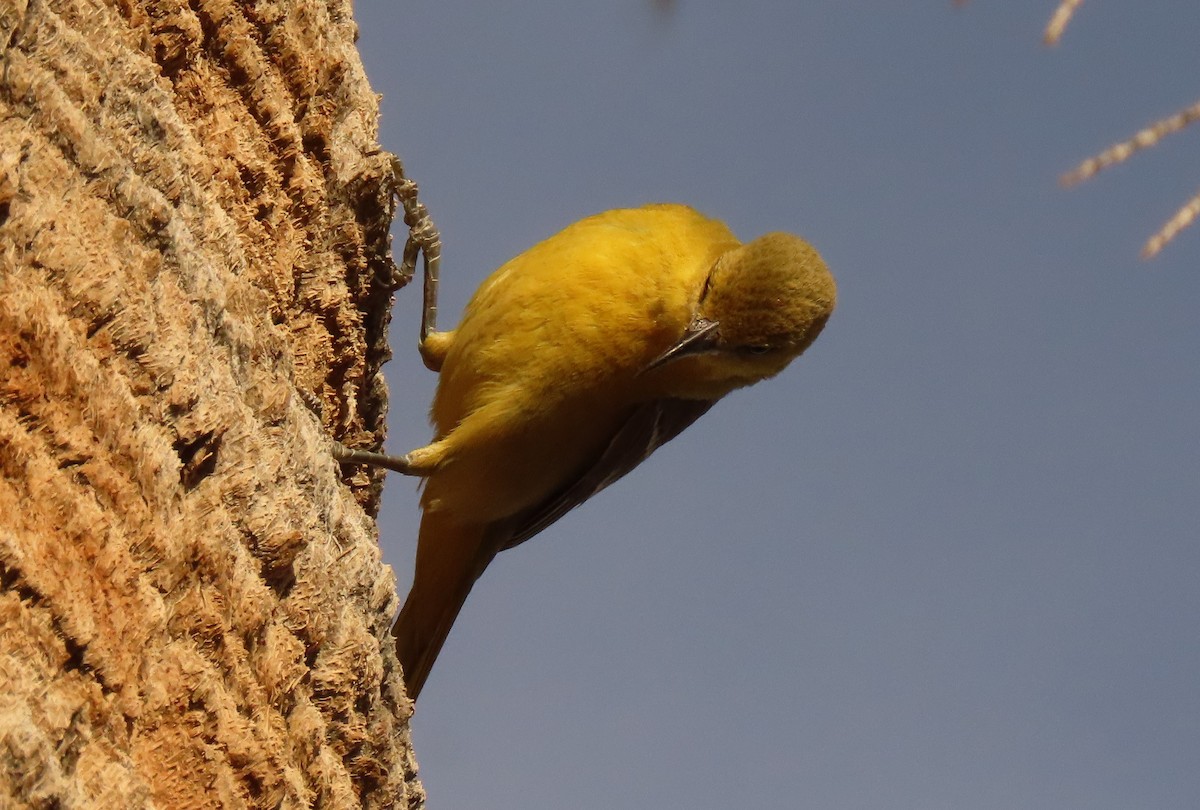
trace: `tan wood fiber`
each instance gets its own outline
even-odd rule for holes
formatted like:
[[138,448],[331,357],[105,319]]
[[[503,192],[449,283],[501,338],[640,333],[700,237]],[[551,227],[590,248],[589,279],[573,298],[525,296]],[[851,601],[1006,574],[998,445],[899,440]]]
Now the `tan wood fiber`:
[[391,275],[389,157],[376,145],[377,106],[358,57],[349,1],[0,0],[0,544],[0,806],[81,808],[320,807],[422,807],[407,725],[410,710],[388,633],[396,602],[393,574],[381,561],[373,523],[381,478],[364,467],[339,469],[330,456],[330,438],[362,445],[381,439],[387,394],[380,376],[392,290],[378,281]]

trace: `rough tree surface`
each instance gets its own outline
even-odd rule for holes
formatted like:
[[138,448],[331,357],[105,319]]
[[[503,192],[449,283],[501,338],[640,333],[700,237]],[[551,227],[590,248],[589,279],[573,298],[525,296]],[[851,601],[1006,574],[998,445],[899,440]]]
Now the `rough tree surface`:
[[362,446],[380,437],[387,396],[379,374],[391,291],[377,280],[389,275],[390,163],[375,143],[377,107],[353,44],[356,32],[348,0],[0,0],[0,646],[0,807],[420,807],[424,801],[408,739],[409,705],[387,632],[396,601],[392,573],[382,565],[373,526],[379,483],[358,469],[347,479],[330,458],[330,437]]

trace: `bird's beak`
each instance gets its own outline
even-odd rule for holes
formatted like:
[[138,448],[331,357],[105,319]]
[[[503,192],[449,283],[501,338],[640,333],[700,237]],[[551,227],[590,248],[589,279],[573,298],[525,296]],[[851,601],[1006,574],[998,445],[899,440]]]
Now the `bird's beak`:
[[719,335],[719,322],[697,317],[689,325],[681,339],[677,343],[655,359],[646,367],[645,371],[649,371],[684,357],[697,355],[714,350],[718,347]]

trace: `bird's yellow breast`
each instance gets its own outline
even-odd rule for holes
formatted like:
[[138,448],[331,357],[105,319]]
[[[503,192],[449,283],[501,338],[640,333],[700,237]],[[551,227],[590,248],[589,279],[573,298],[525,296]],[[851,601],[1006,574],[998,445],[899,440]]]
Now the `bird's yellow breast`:
[[431,412],[444,465],[426,481],[425,508],[444,508],[478,519],[496,519],[540,500],[603,446],[632,404],[655,394],[652,378],[639,375],[649,362],[672,345],[692,318],[704,281],[717,258],[740,243],[724,224],[678,204],[609,211],[576,223],[504,264],[477,291],[452,337]]

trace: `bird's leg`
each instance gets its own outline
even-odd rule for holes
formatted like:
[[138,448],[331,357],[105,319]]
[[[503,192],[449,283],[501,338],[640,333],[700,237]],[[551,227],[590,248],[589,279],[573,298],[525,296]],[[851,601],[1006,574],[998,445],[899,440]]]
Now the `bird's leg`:
[[[356,450],[349,448],[340,442],[332,441],[332,456],[340,463],[357,463],[383,467],[405,474],[415,475],[420,474],[413,470],[407,455],[399,457],[368,451]],[[320,401],[313,393],[300,389],[296,389],[298,394],[306,406],[320,419],[323,409]]]
[[446,441],[442,440],[423,447],[417,448],[401,456],[394,456],[377,452],[352,449],[334,441],[333,454],[335,459],[341,463],[354,463],[385,468],[407,475],[422,477],[429,476],[443,465],[449,448]]
[[437,303],[441,247],[440,234],[434,225],[424,204],[418,201],[418,185],[405,175],[402,163],[398,158],[393,158],[393,191],[403,210],[403,219],[409,229],[409,236],[403,250],[400,273],[403,278],[410,279],[415,274],[417,254],[421,254],[423,265],[423,308],[418,347],[426,366],[435,371],[439,371],[444,353],[443,341],[438,340],[436,329]]
[[388,469],[407,475],[422,475],[416,471],[413,466],[408,455],[394,456],[377,452],[353,449],[335,441],[333,445],[333,455],[336,461],[345,464],[363,464]]
[[[415,274],[417,255],[421,255],[423,263],[423,310],[418,347],[426,366],[435,371],[439,370],[449,341],[444,334],[436,332],[437,296],[441,247],[440,235],[425,206],[418,198],[419,189],[416,183],[407,177],[400,159],[392,156],[392,193],[403,209],[403,219],[409,230],[400,265],[394,278],[394,287],[404,286]],[[408,475],[426,475],[412,460],[409,455],[397,456],[371,451],[353,449],[335,441],[333,447],[333,456],[341,464],[362,464],[384,468]]]

